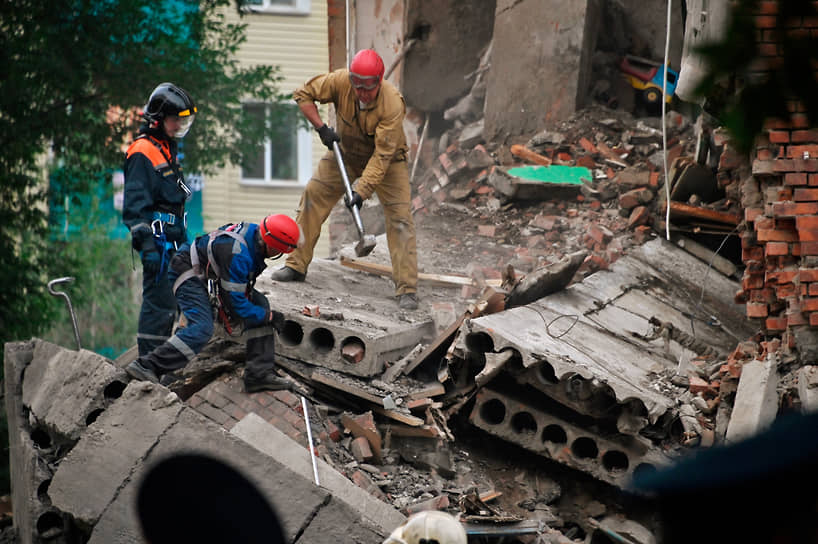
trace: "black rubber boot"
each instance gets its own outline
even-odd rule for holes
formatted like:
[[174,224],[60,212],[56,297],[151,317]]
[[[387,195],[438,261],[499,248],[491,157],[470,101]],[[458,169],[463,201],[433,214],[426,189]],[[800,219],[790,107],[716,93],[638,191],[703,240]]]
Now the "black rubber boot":
[[306,274],[297,271],[289,267],[285,266],[274,272],[273,272],[271,276],[273,280],[285,282],[292,281],[301,282],[305,281]]
[[244,377],[244,386],[247,393],[269,390],[290,389],[290,382],[279,376],[275,371],[275,337],[272,333],[261,336],[248,339],[246,345],[246,365]]

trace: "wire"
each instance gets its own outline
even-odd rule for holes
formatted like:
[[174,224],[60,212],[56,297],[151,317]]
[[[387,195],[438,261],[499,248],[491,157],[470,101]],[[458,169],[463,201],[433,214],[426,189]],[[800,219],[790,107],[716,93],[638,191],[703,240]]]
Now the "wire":
[[672,9],[672,0],[668,0],[666,30],[666,39],[663,72],[663,91],[661,99],[662,101],[662,129],[663,151],[663,158],[664,176],[666,192],[666,216],[665,220],[666,234],[667,241],[670,241],[670,231],[669,227],[670,221],[670,189],[669,187],[670,181],[668,177],[667,146],[666,112],[667,80],[670,34],[671,17]]

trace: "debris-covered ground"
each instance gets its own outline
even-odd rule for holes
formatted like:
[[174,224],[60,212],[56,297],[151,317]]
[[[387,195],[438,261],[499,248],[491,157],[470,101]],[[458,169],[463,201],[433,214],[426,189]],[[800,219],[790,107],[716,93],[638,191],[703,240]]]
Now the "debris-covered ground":
[[[438,335],[477,300],[485,284],[507,285],[581,250],[584,257],[569,284],[608,267],[635,246],[664,233],[664,186],[661,120],[655,117],[636,118],[625,112],[596,105],[577,113],[571,120],[513,146],[474,145],[466,149],[451,143],[430,164],[422,164],[415,179],[416,196],[413,202],[417,227],[419,268],[422,274],[470,277],[474,285],[462,286],[420,282],[421,311],[432,314]],[[650,533],[634,534],[645,528],[654,531],[656,519],[640,500],[617,487],[493,437],[469,423],[467,408],[446,411],[442,389],[411,399],[412,406],[389,405],[394,398],[401,402],[436,377],[427,364],[408,376],[387,370],[376,377],[350,376],[283,357],[281,365],[313,403],[312,423],[319,455],[352,480],[406,514],[425,509],[447,510],[475,523],[482,522],[502,536],[504,524],[538,528],[545,541],[616,541],[597,528],[631,520],[644,526],[622,530],[641,543],[650,541]],[[674,376],[670,388],[699,409],[692,415],[697,424],[678,428],[664,446],[668,448],[713,444],[719,393],[712,385],[724,371],[724,361],[703,357],[691,365],[704,378],[694,386],[687,375]],[[590,178],[575,186],[519,199],[499,177],[510,167],[533,163],[587,168]],[[696,149],[695,132],[687,120],[674,111],[667,115],[668,162],[692,156]],[[187,391],[178,382],[174,387],[186,397],[208,380],[190,386],[192,377],[217,361],[211,376],[228,369],[226,376],[240,372],[241,350],[220,368],[226,351],[216,342],[188,369]],[[730,213],[738,203],[729,197],[731,179],[717,179],[713,168],[709,187],[719,198],[702,199],[696,194],[685,200],[701,210]],[[672,229],[692,234],[716,232],[723,240],[735,226],[721,223],[698,224],[695,212],[691,225],[683,215]],[[348,276],[339,271],[339,291],[347,281],[373,283],[373,291],[389,293],[389,278]],[[367,261],[389,264],[384,239]],[[492,542],[533,542],[534,536],[485,537]],[[388,365],[408,364],[424,346],[419,346],[403,360]],[[458,141],[457,127],[436,141]],[[331,286],[323,298],[344,305]],[[395,424],[395,417],[416,426],[417,432],[407,432],[409,426]],[[367,426],[377,435],[377,451],[366,431]],[[414,323],[415,315],[398,319]],[[434,308],[442,303],[450,313]]]

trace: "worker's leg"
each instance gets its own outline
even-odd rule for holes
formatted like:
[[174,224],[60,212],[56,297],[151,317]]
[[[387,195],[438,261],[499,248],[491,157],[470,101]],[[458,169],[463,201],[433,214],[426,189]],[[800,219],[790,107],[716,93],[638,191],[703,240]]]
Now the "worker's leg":
[[396,295],[417,292],[417,259],[415,227],[411,211],[411,192],[407,164],[405,160],[394,162],[390,165],[383,180],[375,189],[384,210],[386,232],[393,272],[393,279],[396,289]]
[[168,277],[167,268],[157,279],[157,270],[158,264],[145,267],[143,264],[143,279],[142,302],[138,324],[137,339],[138,352],[140,356],[148,354],[164,342],[168,340],[171,334],[176,310],[176,304]]
[[344,186],[336,162],[332,155],[325,155],[319,163],[317,170],[311,178],[302,194],[296,219],[304,238],[304,245],[288,255],[285,265],[298,272],[305,274],[313,256],[313,251],[321,232],[321,228],[334,206],[344,193]]
[[[246,330],[244,334],[246,338],[246,358],[244,380],[245,392],[255,392],[265,390],[278,390],[287,388],[289,383],[275,373],[275,333],[270,324]],[[250,299],[252,303],[269,311],[269,303],[266,297],[258,291],[254,289],[251,294]]]
[[[203,282],[196,277],[192,277],[178,286],[176,293],[176,299],[187,321],[187,326],[178,329],[172,337],[149,354],[138,359],[144,366],[153,370],[158,376],[182,368],[203,349],[212,336],[214,328],[212,311],[207,290]],[[169,279],[174,282],[178,275],[171,271]]]

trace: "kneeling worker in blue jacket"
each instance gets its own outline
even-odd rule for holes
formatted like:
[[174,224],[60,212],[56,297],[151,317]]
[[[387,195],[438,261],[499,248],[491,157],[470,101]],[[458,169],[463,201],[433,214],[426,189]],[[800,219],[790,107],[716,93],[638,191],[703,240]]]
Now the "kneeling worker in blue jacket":
[[227,327],[238,321],[243,325],[247,352],[244,384],[246,392],[286,389],[289,383],[275,373],[275,343],[274,330],[280,332],[284,325],[284,314],[270,309],[267,298],[254,288],[255,280],[266,267],[265,258],[276,258],[297,248],[303,243],[299,227],[290,217],[278,214],[267,216],[260,224],[248,223],[229,224],[198,238],[192,244],[184,244],[172,259],[168,276],[179,306],[187,321],[187,325],[177,330],[175,334],[148,354],[140,356],[126,367],[128,374],[135,378],[158,383],[163,375],[182,368],[206,346],[214,331],[214,306]]

